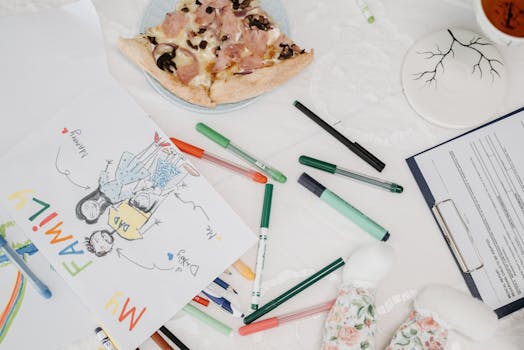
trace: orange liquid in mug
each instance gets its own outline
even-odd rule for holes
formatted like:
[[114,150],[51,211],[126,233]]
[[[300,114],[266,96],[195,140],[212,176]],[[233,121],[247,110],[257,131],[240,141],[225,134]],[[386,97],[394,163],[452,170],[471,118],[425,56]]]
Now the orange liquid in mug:
[[482,0],[483,9],[490,22],[499,30],[509,35],[517,37],[524,37],[524,0]]

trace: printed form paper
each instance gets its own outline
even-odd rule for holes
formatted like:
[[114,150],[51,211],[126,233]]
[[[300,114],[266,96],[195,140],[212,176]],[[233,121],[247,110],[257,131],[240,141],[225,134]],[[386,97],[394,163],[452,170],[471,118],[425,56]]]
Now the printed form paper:
[[520,112],[443,144],[414,157],[431,192],[454,238],[468,268],[475,269],[471,274],[482,300],[494,309],[499,308],[524,297],[524,156],[524,112]]

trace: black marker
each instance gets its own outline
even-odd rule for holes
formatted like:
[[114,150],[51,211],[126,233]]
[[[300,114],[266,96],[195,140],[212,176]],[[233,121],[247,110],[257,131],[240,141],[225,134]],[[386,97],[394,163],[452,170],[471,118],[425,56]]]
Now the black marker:
[[302,112],[308,117],[316,123],[340,142],[346,146],[350,150],[378,171],[381,172],[386,165],[363,147],[357,143],[351,141],[318,116],[298,101],[294,101],[294,106]]

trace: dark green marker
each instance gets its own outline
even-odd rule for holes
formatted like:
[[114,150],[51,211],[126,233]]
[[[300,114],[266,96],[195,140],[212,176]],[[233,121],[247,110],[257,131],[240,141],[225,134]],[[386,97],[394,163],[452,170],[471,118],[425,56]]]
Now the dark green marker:
[[339,258],[330,264],[325,267],[311,276],[280,295],[249,315],[243,319],[244,324],[249,324],[268,313],[297,294],[320,280],[334,271],[346,264],[342,258]]
[[299,163],[316,168],[330,173],[337,174],[351,178],[360,181],[383,188],[391,192],[398,193],[403,193],[403,187],[395,183],[386,181],[366,175],[357,172],[351,171],[341,168],[336,165],[320,160],[303,155],[299,157]]

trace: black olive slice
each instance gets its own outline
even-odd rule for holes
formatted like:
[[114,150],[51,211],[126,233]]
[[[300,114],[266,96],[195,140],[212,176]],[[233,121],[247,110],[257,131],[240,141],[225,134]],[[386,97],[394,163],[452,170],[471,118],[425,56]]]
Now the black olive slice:
[[155,37],[153,36],[147,36],[148,39],[151,44],[156,45],[158,44]]
[[279,60],[282,60],[290,58],[293,56],[293,49],[289,46],[291,45],[281,43],[280,45],[279,45],[282,49],[278,57]]

